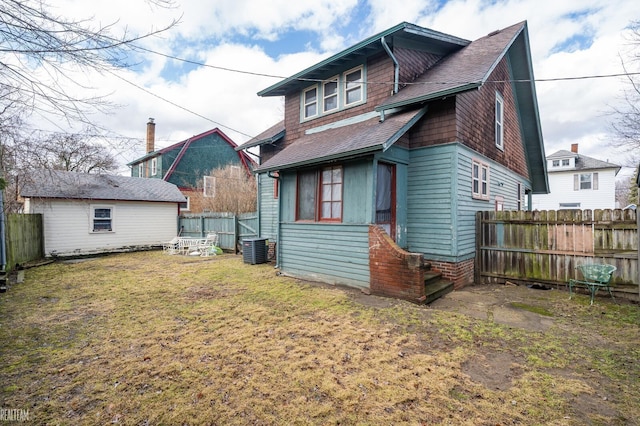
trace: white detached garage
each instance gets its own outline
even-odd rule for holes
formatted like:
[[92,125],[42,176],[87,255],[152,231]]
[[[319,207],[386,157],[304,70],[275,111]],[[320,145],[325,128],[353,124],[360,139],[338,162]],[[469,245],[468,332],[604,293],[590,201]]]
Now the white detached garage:
[[187,201],[176,186],[161,179],[154,179],[57,171],[45,171],[33,177],[33,181],[23,186],[21,194],[25,201],[24,208],[25,213],[41,213],[43,217],[45,256],[70,256],[146,249],[158,246],[176,236],[179,203]]

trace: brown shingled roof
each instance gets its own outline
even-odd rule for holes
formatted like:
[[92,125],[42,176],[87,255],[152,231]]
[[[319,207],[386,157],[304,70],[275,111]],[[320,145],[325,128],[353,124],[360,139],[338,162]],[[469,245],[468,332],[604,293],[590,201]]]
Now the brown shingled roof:
[[306,135],[296,140],[294,144],[288,146],[276,155],[257,168],[257,171],[277,170],[286,167],[300,166],[380,150],[392,144],[408,130],[417,120],[423,116],[425,109],[415,110],[387,115],[385,120],[381,122],[377,116],[361,122]]
[[526,22],[521,22],[476,40],[451,55],[447,56],[417,79],[410,85],[387,99],[376,109],[381,110],[422,100],[425,100],[478,87],[486,80],[494,68],[502,58],[510,45],[525,27]]

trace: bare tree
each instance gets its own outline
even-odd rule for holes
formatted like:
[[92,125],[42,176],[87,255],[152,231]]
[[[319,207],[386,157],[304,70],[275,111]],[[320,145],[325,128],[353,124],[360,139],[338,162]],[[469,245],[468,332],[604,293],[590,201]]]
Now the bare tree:
[[[75,70],[85,71],[110,72],[129,65],[127,61],[128,55],[140,40],[160,34],[176,25],[176,20],[161,28],[152,28],[143,35],[128,34],[125,29],[122,34],[115,34],[117,22],[106,25],[98,24],[91,19],[76,20],[57,15],[43,0],[0,0],[0,114],[4,112],[6,105],[18,104],[23,113],[39,112],[56,114],[71,122],[91,123],[87,117],[89,112],[103,109],[109,105],[104,96],[80,96],[75,93],[90,93],[92,89],[84,86],[73,78]],[[171,0],[146,0],[149,4],[161,7],[171,7]]]
[[612,124],[615,138],[612,144],[617,147],[623,149],[631,154],[629,158],[630,162],[629,166],[636,167],[640,158],[640,79],[637,72],[632,72],[631,67],[640,69],[640,25],[640,20],[631,22],[630,27],[631,35],[629,39],[632,51],[631,60],[626,62],[622,59],[622,64],[626,74],[628,85],[623,94],[623,106],[613,108],[613,114],[614,118]]
[[201,205],[203,209],[215,212],[231,212],[236,214],[252,212],[255,212],[257,208],[257,190],[255,178],[243,168],[239,166],[228,165],[224,167],[212,170],[209,176],[205,177],[203,184],[203,191],[198,195],[201,199],[196,201]]

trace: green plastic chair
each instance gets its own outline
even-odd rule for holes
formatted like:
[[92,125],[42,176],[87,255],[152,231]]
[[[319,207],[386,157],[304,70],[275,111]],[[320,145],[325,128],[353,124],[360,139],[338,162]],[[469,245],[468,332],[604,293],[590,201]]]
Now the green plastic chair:
[[580,265],[575,268],[581,271],[583,278],[582,280],[574,279],[569,279],[569,284],[570,300],[572,297],[572,291],[574,286],[578,285],[586,287],[590,291],[591,295],[590,305],[592,305],[596,294],[599,289],[606,288],[611,298],[615,301],[611,288],[610,282],[613,274],[617,269],[615,266],[607,264],[589,264],[585,265]]

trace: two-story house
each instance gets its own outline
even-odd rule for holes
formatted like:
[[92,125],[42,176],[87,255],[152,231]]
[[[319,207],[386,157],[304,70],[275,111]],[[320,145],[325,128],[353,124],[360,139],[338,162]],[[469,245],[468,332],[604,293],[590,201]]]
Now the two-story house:
[[475,247],[475,213],[480,210],[527,208],[531,193],[547,193],[545,158],[530,55],[526,21],[470,41],[408,23],[396,25],[257,93],[261,96],[284,96],[285,104],[284,120],[238,148],[260,147],[262,162],[258,167],[260,235],[276,243],[277,265],[283,274],[327,282],[361,287],[362,291],[425,302],[425,279],[437,272],[459,287],[473,282]]
[[586,156],[578,153],[578,144],[571,144],[571,151],[561,150],[547,156],[547,167],[550,193],[546,194],[540,194],[533,197],[533,209],[542,210],[579,209],[585,210],[592,209],[616,209],[615,190],[615,184],[616,176],[622,167],[618,165]]
[[247,153],[234,150],[238,145],[217,127],[162,149],[155,150],[155,121],[150,117],[146,130],[146,154],[127,164],[131,169],[131,177],[159,178],[174,184],[180,189],[187,201],[180,206],[181,212],[199,213],[203,211],[202,200],[215,191],[208,191],[212,179],[209,175],[212,170],[231,165],[236,166],[247,173],[251,173],[254,162]]

